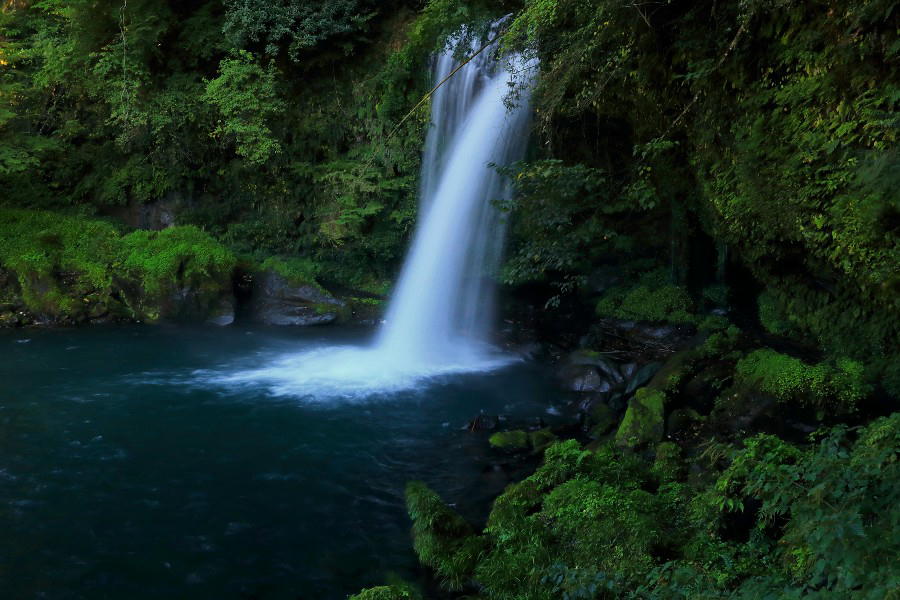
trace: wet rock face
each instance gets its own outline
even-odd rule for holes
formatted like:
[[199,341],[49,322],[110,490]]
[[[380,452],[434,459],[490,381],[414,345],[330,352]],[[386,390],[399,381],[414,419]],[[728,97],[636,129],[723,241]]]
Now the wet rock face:
[[337,320],[346,303],[333,297],[320,287],[313,284],[293,284],[274,271],[266,271],[255,278],[253,289],[252,318],[256,321],[270,325],[308,326],[332,323]]
[[569,365],[562,369],[560,373],[564,388],[571,391],[580,392],[605,392],[611,390],[611,384],[609,380],[603,376],[593,367],[589,365]]
[[235,319],[235,302],[233,298],[229,297],[225,297],[220,300],[207,319],[208,323],[219,326],[227,326],[232,324]]

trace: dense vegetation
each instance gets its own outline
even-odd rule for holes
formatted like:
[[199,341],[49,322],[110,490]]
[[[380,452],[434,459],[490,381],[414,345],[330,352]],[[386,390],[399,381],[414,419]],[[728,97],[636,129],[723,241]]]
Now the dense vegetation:
[[[429,89],[427,58],[464,24],[473,36],[507,13],[498,47],[540,58],[533,145],[525,161],[502,167],[518,194],[499,208],[509,214],[511,240],[501,278],[509,297],[537,308],[538,330],[573,333],[586,353],[608,350],[599,331],[630,321],[676,326],[696,335],[674,352],[653,351],[666,365],[654,378],[616,390],[609,403],[592,406],[581,439],[555,442],[551,432],[498,432],[490,440],[499,451],[544,454],[541,467],[498,497],[484,530],[467,523],[419,483],[406,491],[417,553],[449,592],[487,598],[900,598],[897,557],[898,496],[896,400],[900,395],[900,112],[900,8],[891,0],[763,0],[633,3],[610,0],[189,0],[3,0],[0,18],[0,325],[46,320],[202,318],[228,300],[235,269],[274,271],[286,279],[378,296],[393,275],[415,217],[417,173],[428,104],[404,118]],[[362,592],[359,599],[416,598],[415,588],[399,582]],[[812,424],[810,437],[789,435],[788,420]],[[189,306],[170,302],[187,289]]]

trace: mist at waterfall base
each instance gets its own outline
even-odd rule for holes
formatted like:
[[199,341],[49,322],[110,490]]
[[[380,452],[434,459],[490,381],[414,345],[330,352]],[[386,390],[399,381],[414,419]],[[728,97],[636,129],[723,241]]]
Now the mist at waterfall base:
[[[490,345],[491,324],[494,318],[492,275],[498,266],[503,240],[503,227],[493,202],[507,197],[511,189],[492,165],[507,165],[523,157],[530,118],[529,91],[537,64],[516,55],[500,62],[486,51],[473,59],[437,90],[432,99],[432,125],[428,134],[423,160],[419,223],[383,325],[372,344],[361,347],[326,347],[304,352],[288,353],[260,367],[209,379],[223,385],[255,385],[265,382],[276,395],[302,396],[314,401],[339,396],[348,397],[405,390],[431,378],[459,373],[492,370],[515,362],[515,356],[503,355]],[[441,82],[459,65],[452,49],[435,57],[434,81]]]

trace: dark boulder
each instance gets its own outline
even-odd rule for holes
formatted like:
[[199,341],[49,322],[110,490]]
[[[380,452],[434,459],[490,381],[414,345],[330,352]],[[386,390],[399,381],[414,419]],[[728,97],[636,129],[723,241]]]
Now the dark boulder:
[[335,298],[316,283],[293,283],[272,270],[260,273],[254,278],[252,310],[253,320],[270,325],[280,325],[303,326],[328,324],[337,320],[346,306],[344,302]]

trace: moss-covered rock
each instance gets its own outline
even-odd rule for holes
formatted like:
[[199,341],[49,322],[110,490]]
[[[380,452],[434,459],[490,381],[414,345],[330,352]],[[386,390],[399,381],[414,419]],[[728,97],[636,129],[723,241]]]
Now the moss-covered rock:
[[202,320],[215,312],[221,312],[222,302],[232,297],[232,276],[237,260],[233,253],[205,232],[193,226],[178,226],[159,231],[136,231],[122,238],[122,265],[119,280],[129,305],[136,318],[149,322],[169,319]]
[[112,224],[99,220],[39,211],[1,210],[0,220],[0,300],[18,315],[15,322],[53,324],[91,322],[113,319],[134,319],[151,322],[171,318],[205,319],[231,295],[231,276],[236,260],[230,250],[196,227],[173,227],[159,232],[138,230],[123,237]]
[[479,556],[483,550],[483,541],[463,518],[447,506],[436,493],[421,482],[410,482],[406,488],[406,502],[408,511],[413,523],[413,540],[414,548],[421,562],[434,569],[447,588],[455,590],[460,589],[470,580]]
[[363,590],[357,594],[350,596],[347,600],[415,600],[420,597],[410,588],[406,586],[390,585],[386,586],[379,586]]
[[529,436],[527,432],[520,430],[512,430],[514,431],[499,432],[492,434],[489,439],[490,445],[496,448],[509,450],[518,449],[524,449],[529,447]]
[[252,313],[255,320],[270,325],[285,325],[298,326],[321,325],[349,319],[351,310],[346,303],[336,298],[321,286],[315,278],[317,271],[313,262],[300,258],[289,259],[281,258],[270,258],[265,261],[254,276]]
[[664,432],[664,415],[665,395],[663,391],[647,388],[640,388],[630,401],[623,420],[616,434],[616,444],[622,447],[636,448],[658,442],[662,439]]

